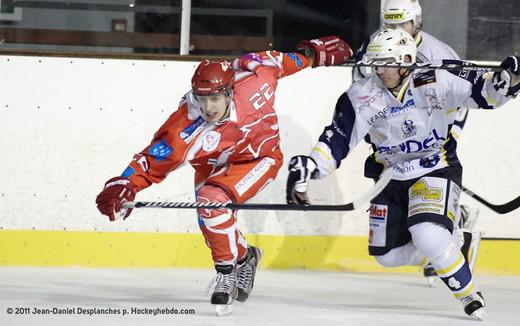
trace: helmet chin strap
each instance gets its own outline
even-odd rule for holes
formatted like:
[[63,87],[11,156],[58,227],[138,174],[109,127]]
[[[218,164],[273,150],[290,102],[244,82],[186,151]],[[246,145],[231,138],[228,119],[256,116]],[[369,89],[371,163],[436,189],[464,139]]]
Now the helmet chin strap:
[[230,108],[232,100],[233,94],[233,93],[232,89],[229,89],[225,91],[226,95],[226,110],[223,115],[222,118],[217,121],[217,123],[221,123],[228,119],[230,115]]
[[[398,85],[395,87],[390,89],[392,93],[397,94],[401,88],[403,84],[404,79],[408,77],[410,73],[411,72],[407,69],[399,69],[399,75],[400,77]],[[400,73],[404,70],[406,72],[402,73]]]

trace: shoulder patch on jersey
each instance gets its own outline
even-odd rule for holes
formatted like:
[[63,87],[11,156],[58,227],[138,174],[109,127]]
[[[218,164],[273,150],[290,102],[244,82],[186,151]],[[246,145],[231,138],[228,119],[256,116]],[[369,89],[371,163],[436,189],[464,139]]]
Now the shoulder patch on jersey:
[[150,147],[148,152],[150,156],[152,156],[157,161],[161,161],[167,158],[173,152],[173,148],[164,140],[160,140],[159,142],[155,144]]
[[413,75],[413,81],[414,85],[416,88],[422,86],[432,83],[436,83],[436,77],[435,70],[428,70],[426,71],[417,73]]

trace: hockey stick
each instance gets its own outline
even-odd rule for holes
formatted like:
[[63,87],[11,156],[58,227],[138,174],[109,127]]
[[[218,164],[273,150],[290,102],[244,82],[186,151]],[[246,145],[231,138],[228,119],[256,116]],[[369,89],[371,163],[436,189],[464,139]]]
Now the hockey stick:
[[473,62],[467,61],[459,61],[463,64],[449,63],[437,63],[433,62],[423,63],[400,63],[392,62],[370,61],[367,62],[363,61],[359,61],[349,60],[342,64],[344,66],[352,67],[356,66],[361,67],[386,67],[395,68],[418,69],[433,69],[456,70],[483,71],[500,71],[504,69],[500,67],[500,64],[478,64]]
[[494,211],[500,214],[505,214],[517,209],[520,207],[520,196],[516,198],[511,201],[501,205],[496,205],[492,204],[473,192],[467,188],[463,186],[462,185],[462,190],[468,195],[484,205]]
[[366,204],[380,193],[390,181],[392,177],[392,169],[386,169],[381,175],[379,179],[371,189],[351,203],[340,205],[313,205],[303,206],[292,204],[274,204],[252,203],[248,204],[222,203],[179,202],[126,202],[122,204],[123,208],[168,208],[189,209],[204,208],[208,209],[215,208],[222,208],[248,210],[273,210],[296,211],[352,211]]

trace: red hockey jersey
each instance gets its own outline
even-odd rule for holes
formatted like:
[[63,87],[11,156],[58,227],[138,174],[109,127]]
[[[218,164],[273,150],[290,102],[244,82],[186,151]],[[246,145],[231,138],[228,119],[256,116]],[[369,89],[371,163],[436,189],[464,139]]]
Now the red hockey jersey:
[[170,173],[186,162],[192,165],[196,172],[196,184],[200,184],[213,175],[220,173],[228,164],[247,162],[260,161],[264,158],[275,158],[277,162],[281,162],[282,156],[279,146],[280,139],[278,122],[274,107],[275,93],[279,79],[288,76],[309,66],[310,62],[305,56],[293,53],[283,53],[275,51],[258,53],[265,59],[251,71],[236,72],[236,81],[233,87],[233,96],[230,106],[230,117],[224,121],[217,123],[208,123],[201,117],[200,106],[190,91],[182,99],[178,108],[156,132],[149,146],[136,155],[122,175],[127,178],[140,190],[161,181]]

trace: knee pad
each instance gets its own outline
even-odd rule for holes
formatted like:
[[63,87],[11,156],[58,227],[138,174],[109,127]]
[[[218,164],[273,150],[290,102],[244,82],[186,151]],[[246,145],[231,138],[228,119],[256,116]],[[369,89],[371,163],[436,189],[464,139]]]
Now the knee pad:
[[412,240],[415,246],[419,251],[419,252],[433,261],[443,261],[445,258],[453,255],[459,251],[458,246],[454,243],[452,234],[444,226],[429,222],[424,222],[411,226],[409,230],[412,236]]
[[[208,227],[222,226],[224,223],[227,226],[229,220],[234,220],[234,218],[232,210],[224,208],[215,209],[211,209],[199,208],[197,211],[205,226]],[[205,185],[198,190],[197,197],[197,202],[209,202],[228,203],[232,201],[226,191],[221,188],[217,186],[209,185]]]

